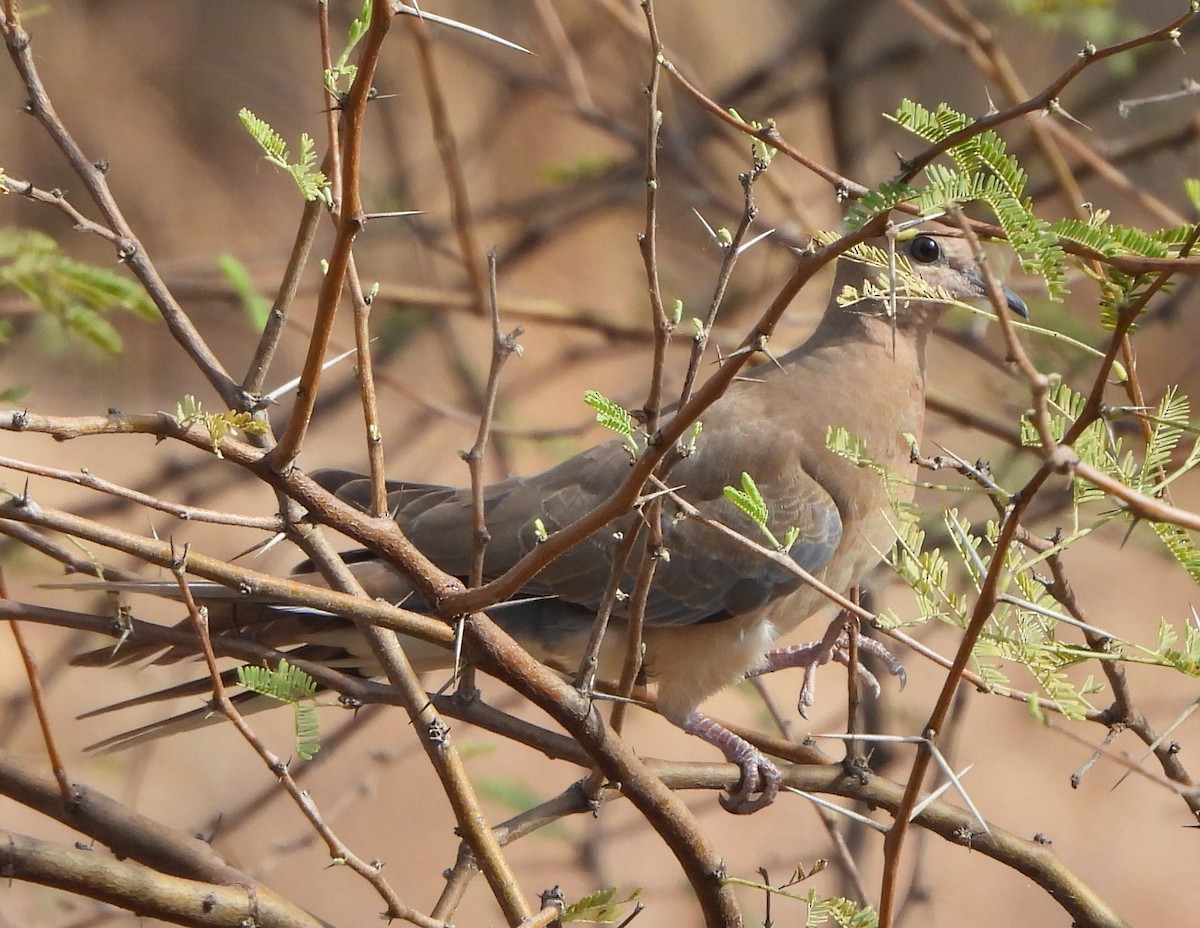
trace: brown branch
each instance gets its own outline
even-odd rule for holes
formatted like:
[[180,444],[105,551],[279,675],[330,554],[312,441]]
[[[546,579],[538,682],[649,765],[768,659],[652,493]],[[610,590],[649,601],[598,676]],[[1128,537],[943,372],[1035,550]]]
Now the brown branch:
[[[1094,149],[1077,139],[1060,123],[1035,117],[1028,120],[1028,127],[1049,166],[1066,202],[1078,218],[1087,219],[1083,195],[1062,154],[1062,149],[1067,149],[1113,186],[1168,224],[1179,225],[1185,221],[1177,212],[1139,186],[1130,182],[1111,162],[1101,157]],[[939,0],[944,16],[956,26],[927,10],[914,0],[897,0],[901,8],[939,39],[951,43],[967,56],[982,74],[1000,83],[1008,102],[1014,105],[1030,96],[1009,58],[996,41],[992,30],[976,17],[958,0]]]
[[[39,723],[51,768],[59,788],[61,798],[64,803],[70,803],[74,799],[72,786],[62,757],[53,734],[45,704],[43,690],[36,660],[26,642],[19,622],[12,621],[10,628],[26,672],[30,698]],[[2,573],[0,573],[0,602],[7,598],[8,594]]]
[[[408,715],[454,812],[460,832],[481,864],[494,897],[512,925],[529,916],[530,908],[520,889],[519,883],[492,832],[459,753],[450,739],[450,728],[439,716],[421,684],[396,635],[358,617],[351,616],[368,643]],[[300,535],[299,541],[330,584],[359,598],[367,595],[357,579],[318,531]]]
[[336,234],[321,287],[313,330],[292,413],[287,426],[277,445],[270,453],[272,463],[278,470],[286,470],[294,463],[308,429],[316,403],[323,364],[341,296],[351,265],[353,243],[364,222],[360,190],[362,135],[375,72],[392,17],[389,3],[376,3],[372,8],[371,21],[363,41],[355,78],[343,109],[344,127],[342,157],[344,175]]
[[[189,557],[189,568],[193,574],[264,600],[307,607],[343,616],[351,620],[366,621],[449,647],[453,634],[445,624],[428,616],[369,599],[365,599],[231,565],[221,560],[192,552]],[[169,543],[132,534],[60,511],[44,507],[27,498],[18,498],[0,505],[0,517],[47,528],[90,541],[132,555],[145,563],[167,568],[171,567],[172,555]]]
[[754,155],[752,168],[738,176],[743,190],[743,208],[738,227],[727,242],[719,242],[723,253],[722,262],[709,306],[700,328],[693,336],[693,342],[679,402],[684,405],[689,399],[717,316],[742,248],[751,226],[758,214],[753,192],[756,180],[767,170],[768,164]]
[[0,833],[0,870],[12,878],[74,892],[125,909],[141,917],[151,917],[194,928],[244,928],[248,923],[264,928],[323,928],[322,922],[255,884],[228,886],[199,882],[150,870],[137,863],[109,858],[91,851],[68,847],[6,831]]
[[[983,274],[989,298],[997,311],[1010,353],[1029,383],[1034,400],[1033,418],[1043,441],[1046,462],[1013,498],[1013,503],[1002,519],[990,562],[982,579],[971,617],[931,714],[922,731],[922,737],[932,745],[941,735],[976,642],[995,607],[1000,578],[1004,571],[1009,550],[1016,541],[1024,513],[1064,455],[1050,433],[1046,404],[1047,380],[1029,361],[1004,310],[1000,290],[972,229],[956,212]],[[922,784],[932,761],[932,752],[923,746],[915,758],[895,820],[884,840],[884,867],[879,911],[881,928],[890,928],[894,923],[898,898],[899,862],[912,811],[916,805]]]
[[1068,85],[1086,69],[1099,62],[1135,49],[1159,42],[1177,41],[1179,32],[1195,18],[1200,12],[1194,9],[1188,11],[1166,26],[1129,40],[1098,49],[1088,44],[1073,63],[1040,92],[1019,103],[1000,111],[983,116],[964,128],[953,133],[912,158],[905,160],[899,180],[909,181],[925,167],[955,146],[983,132],[1030,113],[1039,112],[1052,112],[1059,108],[1059,98]]
[[17,179],[0,173],[0,186],[15,194],[23,196],[32,201],[52,206],[68,217],[72,222],[76,230],[96,235],[114,245],[120,247],[122,243],[120,237],[107,227],[86,217],[68,201],[61,190],[46,191],[36,187],[30,182]]
[[283,521],[278,517],[257,517],[227,513],[205,508],[178,504],[99,478],[86,469],[76,472],[29,463],[0,455],[0,467],[37,476],[41,476],[105,493],[117,498],[170,514],[183,521],[207,522],[256,529],[271,532],[280,532],[284,530]]
[[556,532],[526,555],[505,574],[476,589],[446,596],[440,607],[455,613],[465,613],[508,598],[552,560],[581,541],[593,532],[628,511],[640,495],[641,488],[652,472],[691,426],[713,402],[717,400],[759,347],[765,344],[782,314],[793,298],[823,266],[834,260],[847,250],[875,233],[874,223],[813,252],[801,256],[792,275],[744,341],[741,349],[726,359],[720,368],[652,439],[647,449],[633,465],[627,478],[609,498],[572,525]]
[[485,314],[487,286],[478,258],[482,251],[478,243],[478,237],[468,195],[468,189],[457,144],[434,58],[433,44],[423,16],[406,16],[405,22],[414,41],[424,91],[428,103],[433,134],[450,198],[453,225],[459,241],[460,261],[467,276],[474,299],[474,311],[479,317]]
[[302,273],[307,264],[324,208],[322,200],[314,199],[306,202],[286,265],[264,328],[242,382],[242,389],[247,401],[251,402],[264,392],[266,379],[289,317],[289,310],[301,285]]
[[[650,319],[654,334],[650,384],[644,408],[647,431],[653,434],[657,431],[663,404],[666,353],[674,327],[664,308],[659,276],[657,247],[658,199],[661,180],[658,169],[658,154],[663,117],[659,96],[662,69],[663,51],[652,0],[643,0],[641,6],[646,22],[650,56],[650,77],[645,89],[647,100],[645,114],[645,207],[643,231],[638,237],[639,250],[642,257],[650,306]],[[631,647],[637,646],[638,640],[631,640]]]
[[499,677],[554,717],[585,749],[609,779],[620,784],[623,792],[660,836],[681,864],[702,909],[709,928],[739,924],[740,920],[732,889],[719,881],[724,868],[721,857],[679,797],[653,775],[626,744],[606,730],[589,697],[570,687],[482,617],[476,613],[465,620],[470,658],[484,670]]
[[[1188,12],[1168,26],[1137,38],[1102,49],[1088,49],[1060,78],[1038,94],[1005,110],[988,114],[903,163],[900,179],[908,180],[949,149],[983,132],[1024,115],[1057,106],[1057,96],[1078,74],[1095,62],[1151,43],[1174,40],[1174,33],[1180,30],[1196,16],[1197,12]],[[830,184],[840,197],[858,200],[871,189],[816,161],[797,149],[781,136],[772,122],[759,128],[735,116],[686,79],[668,59],[663,66],[706,112],[745,135],[771,146]],[[1136,255],[1105,255],[1073,242],[1060,243],[1066,252],[1088,260],[1103,263],[1129,274],[1154,273],[1170,270],[1176,273],[1200,273],[1200,258],[1153,258]],[[1005,238],[1002,228],[973,220],[972,225],[977,234],[1000,240]],[[895,210],[916,215],[918,210],[911,204],[896,205]],[[1056,133],[1059,142],[1066,133]]]
[[463,455],[469,470],[473,517],[473,532],[470,541],[470,566],[468,586],[473,587],[482,584],[485,552],[490,538],[486,524],[484,490],[484,465],[494,414],[499,385],[499,376],[505,362],[514,353],[520,356],[522,350],[516,339],[524,332],[520,325],[506,335],[501,329],[496,277],[496,253],[489,250],[488,257],[489,301],[491,312],[492,334],[492,353],[484,401],[475,442],[470,450]]
[[[1200,797],[1195,790],[1197,783],[1188,773],[1177,754],[1169,745],[1160,743],[1160,738],[1141,711],[1136,708],[1123,666],[1114,661],[1101,661],[1101,668],[1113,690],[1114,700],[1111,708],[1106,714],[1106,722],[1113,733],[1123,727],[1131,729],[1143,743],[1154,748],[1155,755],[1166,775],[1181,788],[1179,792],[1194,816],[1200,818]],[[1069,582],[1060,556],[1054,553],[1048,559],[1054,582],[1047,585],[1047,591],[1080,622],[1087,623],[1087,619]],[[1084,629],[1084,634],[1089,646],[1098,651],[1104,648],[1104,638],[1089,629]]]
[[[289,914],[292,923],[310,928],[321,923],[255,882],[252,878],[224,862],[206,842],[165,827],[86,785],[73,783],[70,801],[64,801],[55,782],[39,774],[13,756],[0,751],[0,793],[105,845],[119,858],[127,858],[157,872],[156,876],[167,876],[202,882],[205,889],[220,885],[245,893],[245,887],[253,887],[258,900]],[[90,854],[89,859],[102,867],[104,858],[93,852],[80,852]],[[86,892],[86,887],[68,885],[60,887],[76,892]],[[193,902],[192,909],[198,911],[202,906]],[[203,899],[200,892],[194,899]]]
[[0,518],[0,534],[16,541],[31,550],[39,552],[62,565],[66,573],[75,573],[87,576],[102,576],[111,581],[139,580],[138,575],[107,565],[103,565],[73,544],[59,543],[35,527]]
[[[914,823],[940,836],[948,842],[1001,862],[1028,877],[1047,892],[1072,918],[1080,928],[1129,928],[1128,924],[1089,887],[1072,872],[1050,846],[1016,836],[991,823],[988,834],[979,834],[977,820],[966,811],[940,800],[929,804],[915,819]],[[788,767],[783,773],[786,786],[808,792],[831,793],[888,811],[896,820],[905,814],[903,788],[878,775],[866,780],[846,773],[840,766],[826,767]],[[677,777],[703,783],[706,788],[731,785],[732,778],[727,765],[678,765],[674,774],[664,774],[665,781],[673,784]]]
[[[111,638],[119,644],[124,641],[159,644],[184,652],[196,652],[199,646],[195,635],[183,629],[140,620],[127,615],[86,613],[60,609],[12,600],[0,600],[0,620],[25,621],[66,629],[91,632]],[[221,635],[211,643],[220,657],[231,657],[252,664],[277,664],[282,658],[309,674],[323,687],[366,703],[395,704],[395,699],[383,686],[263,645],[251,639],[234,635]]]
[[356,264],[351,256],[348,278],[352,300],[358,383],[365,429],[367,458],[372,491],[369,514],[375,517],[388,516],[386,465],[384,459],[383,428],[377,396],[374,363],[371,347],[370,316],[373,302],[363,291]]

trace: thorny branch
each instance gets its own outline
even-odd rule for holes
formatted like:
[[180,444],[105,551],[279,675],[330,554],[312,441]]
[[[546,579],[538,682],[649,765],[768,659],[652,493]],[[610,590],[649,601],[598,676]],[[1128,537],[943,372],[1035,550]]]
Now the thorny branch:
[[[692,395],[685,388],[681,413],[659,431],[653,427],[659,404],[653,391],[646,405],[651,414],[651,431],[656,433],[651,449],[638,461],[622,489],[582,523],[558,533],[509,575],[480,586],[484,534],[478,531],[471,578],[473,589],[466,591],[448,579],[437,575],[419,553],[410,549],[386,516],[382,503],[382,460],[371,465],[378,489],[372,518],[328,500],[299,473],[278,473],[290,465],[300,445],[316,396],[317,378],[311,361],[322,356],[343,279],[357,280],[349,247],[364,215],[357,199],[362,115],[371,91],[371,66],[385,30],[380,12],[368,40],[358,80],[347,104],[354,111],[347,116],[348,131],[339,150],[335,114],[330,111],[331,175],[343,178],[335,200],[341,207],[334,263],[323,284],[317,330],[301,393],[302,397],[278,455],[264,462],[260,452],[234,440],[222,446],[231,461],[267,480],[291,498],[302,503],[320,519],[344,527],[350,536],[402,565],[418,577],[431,602],[441,606],[446,614],[470,612],[510,595],[557,554],[639,501],[646,481],[687,428],[715,398],[771,332],[786,304],[821,265],[834,258],[849,242],[843,241],[818,255],[803,257],[792,279],[743,343],[743,347],[715,376]],[[1075,252],[1131,273],[1156,273],[1162,275],[1135,307],[1125,307],[1088,401],[1087,410],[1064,440],[1054,441],[1049,431],[1044,400],[1045,378],[1029,360],[1009,327],[1003,326],[1009,351],[1032,390],[1035,423],[1042,440],[1043,465],[1021,491],[1002,505],[1002,533],[990,572],[979,595],[971,627],[956,658],[950,662],[916,640],[911,643],[936,662],[951,665],[943,695],[928,722],[928,734],[936,736],[946,715],[945,704],[961,680],[981,686],[981,681],[965,668],[971,637],[999,599],[996,574],[1008,545],[1039,543],[1020,522],[1031,501],[1054,475],[1066,474],[1098,485],[1135,515],[1200,530],[1200,517],[1168,500],[1137,493],[1076,459],[1069,447],[1087,425],[1104,414],[1103,389],[1113,362],[1120,356],[1131,369],[1127,333],[1138,314],[1171,273],[1197,273],[1200,263],[1185,247],[1182,257],[1166,259],[1092,255],[1080,247]],[[27,182],[4,179],[8,189],[58,210],[79,228],[97,234],[118,248],[122,258],[140,278],[163,311],[175,337],[230,406],[243,409],[250,400],[227,376],[173,300],[112,202],[100,169],[88,164],[51,107],[32,64],[27,35],[23,32],[13,0],[5,0],[1,29],[31,98],[30,110],[44,124],[74,166],[105,220],[93,223],[57,191],[42,191]],[[663,803],[658,813],[674,814],[657,781],[645,780],[645,770],[616,742],[590,728],[594,723],[588,706],[557,686],[557,680],[537,676],[538,668],[520,662],[520,655],[506,650],[510,644],[495,636],[481,617],[473,616],[466,623],[483,651],[485,665],[504,677],[516,670],[521,688],[538,700],[557,706],[556,718],[604,759],[600,766],[611,779],[620,779],[651,819],[653,803]],[[248,583],[259,593],[385,624],[444,642],[450,640],[446,627],[425,616],[340,594],[281,581],[197,556],[190,558],[197,573],[230,584]],[[678,87],[723,122],[773,146],[833,186],[840,195],[854,197],[869,189],[790,146],[775,125],[754,128],[738,120],[682,76],[683,69],[657,34],[651,8],[647,7],[650,46],[655,56],[649,117],[651,128],[646,178],[651,188],[657,188],[658,107],[655,101],[660,70],[665,70]],[[132,553],[148,563],[171,563],[171,558],[163,543],[134,536],[38,507],[26,496],[7,503],[3,531],[13,537],[19,537],[65,562],[70,554],[62,547],[54,548],[49,535],[19,534],[33,526],[67,532]],[[169,421],[169,417],[94,417],[88,420],[44,417],[14,411],[0,421],[0,427],[10,431],[44,432],[62,438],[88,434],[125,434],[140,432],[185,442],[200,448],[208,448],[208,437]],[[1030,96],[1009,84],[1010,108],[981,118],[969,131],[976,132],[1026,114],[1055,108],[1063,90],[1092,63],[1125,51],[1168,40],[1195,15],[1194,9],[1169,27],[1103,50],[1091,49],[1040,93]],[[64,482],[72,482],[186,518],[205,519],[264,530],[297,529],[277,519],[250,519],[195,507],[171,504],[151,495],[94,478],[13,459],[0,462],[15,469]],[[310,204],[297,236],[292,262],[280,288],[269,334],[263,339],[242,387],[248,392],[258,393],[280,333],[319,219],[319,208]],[[1013,846],[1004,859],[1013,866],[1026,867],[1067,907],[1081,924],[1120,924],[1119,919],[1087,893],[1070,874],[1049,880],[1038,868],[1044,861],[1043,849]],[[544,3],[539,14],[555,45],[557,58],[567,76],[565,93],[590,125],[601,126],[610,115],[600,111],[588,89],[570,33]],[[973,29],[972,22],[958,3],[944,0],[942,8],[959,17],[943,29],[962,40],[959,46],[972,55],[973,64],[983,75],[1003,75],[1005,63],[988,37]],[[1115,696],[1112,709],[1088,715],[1095,721],[1130,726],[1147,745],[1157,740],[1155,731],[1139,713],[1128,685],[1115,662],[1103,663]],[[665,316],[657,281],[659,259],[655,246],[654,198],[648,198],[644,261],[654,297],[656,343],[663,349],[656,352],[654,383],[660,384],[666,341],[661,324]],[[903,797],[898,792],[876,802],[895,813],[899,820],[888,840],[889,873],[894,884],[895,866],[907,821],[906,811],[913,807],[924,771],[919,760]],[[1053,144],[1081,156],[1092,150],[1075,142],[1051,123],[1040,133],[1042,154],[1050,160],[1059,186],[1067,190],[1075,189],[1060,157],[1052,149]],[[561,807],[543,808],[512,824],[510,834],[521,834],[566,812],[592,808],[580,792],[563,793]],[[453,225],[461,241],[471,241],[473,217],[465,207],[468,184],[458,163],[447,163],[446,170],[452,191],[460,204]],[[1070,587],[1059,559],[1050,559],[1055,581],[1049,589],[1070,613],[1083,621],[1085,613]],[[327,668],[313,668],[326,673],[324,682],[344,692],[358,692],[366,699],[380,695],[378,686],[356,681]],[[1159,746],[1158,759],[1174,782],[1186,787],[1192,784],[1177,755],[1166,746]],[[694,884],[704,875],[703,866],[718,862],[712,848],[701,842],[692,844],[689,860]],[[460,257],[471,282],[466,290],[450,291],[474,306],[483,289],[470,272],[477,251],[467,248]],[[262,660],[262,652],[230,641],[212,641],[212,649],[248,659]],[[682,818],[662,830],[676,849],[696,838],[677,826],[688,821]],[[603,319],[593,329],[610,337],[628,337],[618,321]],[[319,4],[323,52],[326,67],[329,60],[327,7]],[[933,149],[904,164],[910,174],[933,160],[941,149]],[[622,21],[641,42],[647,39],[646,32],[625,12],[612,18]],[[1091,158],[1088,169],[1101,172],[1116,188],[1117,180],[1102,159]],[[684,785],[680,771],[654,766],[670,786]],[[897,891],[885,884],[884,924],[888,923],[890,901]],[[434,116],[442,121],[439,138],[452,140],[443,109]],[[480,459],[490,423],[484,418],[477,441]],[[431,65],[426,59],[426,76],[434,75],[430,98],[441,91]],[[432,924],[449,915],[456,903],[446,902],[447,912],[436,911]],[[425,24],[417,18],[413,31],[422,39]],[[976,223],[964,229],[966,235],[988,228]],[[429,298],[434,306],[448,301],[444,293]],[[612,792],[602,790],[591,796],[607,802]],[[789,779],[803,779],[804,770],[789,770]],[[366,308],[360,290],[354,294],[357,307]],[[551,743],[546,736],[526,733],[525,737]],[[925,814],[916,821],[923,827],[933,827]],[[854,608],[867,622],[873,617],[865,609]],[[360,336],[365,336],[367,318],[362,312]],[[751,216],[750,197],[746,190],[746,217]],[[642,570],[646,590],[652,571]],[[1054,710],[1053,703],[1043,700],[1043,708]],[[711,919],[714,893],[708,895]],[[87,565],[77,559],[71,563],[84,569]],[[912,3],[904,5],[914,12],[921,9]],[[976,839],[975,848],[982,848],[986,842]],[[1139,395],[1130,401],[1143,406]],[[1187,799],[1194,810],[1195,795]],[[705,328],[705,336],[711,329],[711,318]],[[689,389],[695,371],[688,375]],[[1093,647],[1099,644],[1087,633]],[[360,351],[366,338],[359,337]],[[473,470],[473,486],[479,482]],[[1027,694],[1010,693],[1016,699]],[[425,698],[414,692],[412,699]]]

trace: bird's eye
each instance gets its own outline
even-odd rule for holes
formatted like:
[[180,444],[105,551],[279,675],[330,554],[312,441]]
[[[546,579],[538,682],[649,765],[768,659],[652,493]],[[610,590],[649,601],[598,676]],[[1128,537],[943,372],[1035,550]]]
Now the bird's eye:
[[942,250],[938,242],[933,238],[927,235],[918,235],[912,242],[910,249],[910,254],[915,261],[924,264],[932,264],[942,256]]

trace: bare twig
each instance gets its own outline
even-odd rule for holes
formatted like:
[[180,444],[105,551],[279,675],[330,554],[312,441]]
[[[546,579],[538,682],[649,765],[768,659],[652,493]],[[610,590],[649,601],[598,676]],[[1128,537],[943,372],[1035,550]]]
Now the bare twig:
[[362,131],[375,71],[392,18],[389,4],[377,3],[372,8],[371,22],[364,40],[355,78],[343,110],[344,125],[342,159],[344,174],[341,196],[342,212],[338,219],[337,232],[321,287],[316,316],[295,405],[286,429],[278,444],[271,452],[271,462],[280,470],[288,469],[298,455],[315,407],[322,368],[342,290],[351,267],[353,240],[362,228],[363,218],[360,187]]
[[25,110],[39,120],[78,176],[101,213],[117,247],[118,258],[127,265],[142,284],[160,311],[172,335],[228,406],[239,407],[239,389],[166,286],[142,243],[137,239],[109,189],[103,166],[88,157],[59,117],[42,81],[34,60],[29,35],[25,32],[15,3],[10,5],[0,28],[8,51],[29,95]]
[[465,613],[509,597],[553,559],[629,509],[639,496],[642,485],[675,444],[712,403],[717,400],[774,329],[783,312],[800,289],[826,264],[834,260],[851,247],[876,233],[875,224],[867,226],[799,259],[797,267],[778,295],[746,338],[742,345],[653,438],[649,446],[634,464],[620,487],[593,511],[570,526],[556,532],[526,555],[504,575],[476,589],[448,596],[443,605],[455,613]]
[[662,408],[666,353],[674,326],[665,311],[659,278],[657,248],[657,215],[660,180],[658,169],[658,149],[663,116],[659,99],[663,49],[659,34],[652,0],[644,0],[641,5],[646,22],[650,56],[650,76],[646,88],[647,98],[645,140],[645,216],[643,230],[638,239],[646,276],[654,339],[650,386],[644,408],[647,431],[653,434],[657,431]]
[[85,849],[68,847],[7,831],[0,833],[0,867],[11,877],[84,895],[138,914],[197,928],[233,928],[250,923],[265,928],[324,928],[324,923],[252,882],[247,885],[217,885],[157,872],[148,880],[146,868],[132,862],[107,858]]
[[[26,673],[31,701],[38,719],[53,774],[58,784],[62,800],[66,804],[72,803],[76,798],[75,793],[53,734],[44,699],[44,695],[37,663],[25,639],[19,622],[11,621],[10,628],[22,660]],[[0,574],[0,600],[7,599],[8,594],[2,571]]]
[[207,614],[196,604],[186,577],[189,550],[186,544],[172,559],[171,567],[200,645],[210,676],[214,705],[234,726],[246,742],[250,745],[325,842],[332,859],[347,866],[372,885],[386,904],[388,917],[404,919],[421,928],[448,928],[444,922],[427,916],[403,902],[381,873],[382,864],[364,861],[352,852],[331,829],[308,791],[301,789],[290,773],[289,764],[273,753],[246,722],[227,693],[208,631]]
[[737,228],[728,241],[721,242],[723,257],[714,292],[704,319],[693,337],[693,344],[680,397],[680,404],[688,402],[702,362],[712,329],[734,269],[750,228],[758,213],[753,193],[754,184],[767,168],[768,164],[755,156],[751,169],[739,176],[743,191],[743,211]]
[[405,22],[414,41],[423,86],[429,107],[432,126],[451,202],[451,209],[454,227],[459,239],[460,260],[469,282],[474,301],[474,311],[481,316],[486,312],[486,279],[478,258],[482,251],[478,243],[478,237],[468,195],[468,188],[454,132],[450,122],[448,107],[437,70],[432,40],[423,17],[406,17]]
[[491,432],[501,369],[508,358],[514,353],[519,356],[522,349],[516,340],[524,332],[520,325],[506,335],[501,330],[496,278],[496,253],[489,250],[488,257],[489,287],[492,328],[492,353],[484,404],[474,445],[463,456],[469,467],[473,513],[473,532],[470,541],[470,569],[468,585],[474,588],[482,583],[485,550],[490,537],[487,529],[484,504],[484,468],[486,453]]
[[37,476],[41,476],[106,493],[116,498],[134,502],[153,509],[168,513],[182,520],[205,522],[257,529],[275,533],[283,530],[283,521],[277,517],[258,517],[221,512],[216,510],[173,503],[143,492],[128,488],[96,476],[86,469],[75,473],[0,456],[0,467]]

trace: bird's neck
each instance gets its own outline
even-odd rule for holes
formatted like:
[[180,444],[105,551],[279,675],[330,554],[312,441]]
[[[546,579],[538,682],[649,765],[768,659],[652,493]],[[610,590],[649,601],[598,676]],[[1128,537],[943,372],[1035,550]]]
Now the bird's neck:
[[884,304],[865,302],[852,307],[836,307],[829,310],[806,342],[782,359],[785,369],[791,361],[819,366],[828,363],[860,371],[865,375],[873,369],[880,377],[887,371],[887,379],[915,387],[923,392],[925,381],[925,359],[928,337],[941,309],[924,303],[902,307],[900,316],[891,315]]
[[[819,383],[842,393],[845,401],[828,405],[811,396],[796,396],[796,403],[814,407],[805,413],[813,419],[827,418],[822,426],[841,426],[867,443],[868,455],[896,472],[907,473],[909,454],[905,433],[920,436],[923,427],[926,378],[925,350],[931,323],[914,326],[895,324],[888,315],[831,310],[811,337],[794,352],[780,360],[785,371],[778,372],[784,383],[806,384]],[[818,467],[833,466],[825,480],[861,479],[862,475],[845,474],[845,464],[826,459]],[[793,367],[792,375],[784,372]]]
[[890,342],[901,337],[911,340],[923,351],[928,335],[945,310],[943,305],[921,301],[910,301],[899,298],[894,305],[876,300],[864,301],[846,306],[831,306],[824,315],[810,338],[810,343],[862,341],[866,343]]

